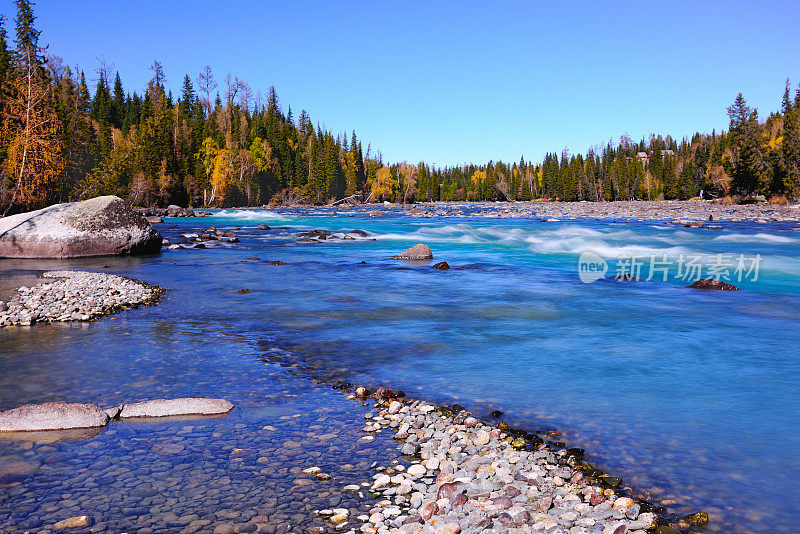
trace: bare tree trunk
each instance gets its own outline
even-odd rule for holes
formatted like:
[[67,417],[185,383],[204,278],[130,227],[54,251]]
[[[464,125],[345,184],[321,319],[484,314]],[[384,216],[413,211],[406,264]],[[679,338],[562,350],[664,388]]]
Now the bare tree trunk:
[[335,206],[344,202],[354,199],[358,196],[358,193],[355,193],[355,194],[345,197],[344,198],[334,202],[333,202],[327,205],[331,206]]

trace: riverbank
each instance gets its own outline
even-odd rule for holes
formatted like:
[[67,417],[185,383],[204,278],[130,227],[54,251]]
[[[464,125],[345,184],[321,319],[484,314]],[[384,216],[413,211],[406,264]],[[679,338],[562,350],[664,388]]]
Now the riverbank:
[[510,203],[508,207],[497,210],[504,216],[515,217],[570,218],[657,220],[680,221],[715,221],[786,222],[800,222],[800,205],[788,206],[760,205],[726,205],[705,201],[618,201],[598,203],[581,202],[575,203],[555,202],[533,203]]
[[649,220],[679,222],[694,222],[723,221],[769,223],[800,223],[800,204],[786,205],[749,204],[741,205],[726,205],[709,201],[625,201],[603,202],[444,202],[405,204],[372,204],[341,206],[311,206],[299,208],[277,208],[288,211],[309,210],[368,213],[373,216],[378,216],[385,210],[400,210],[408,215],[416,217],[444,217],[530,218],[555,219],[551,222],[574,219],[619,220]]
[[[28,326],[38,322],[42,323],[80,321],[89,321],[131,307],[155,303],[164,291],[160,288],[117,275],[82,271],[62,271],[48,271],[41,274],[41,279],[50,279],[31,287],[23,285],[16,289],[16,295],[7,291],[11,298],[0,305],[0,326]],[[5,281],[4,285],[20,282],[19,279]],[[29,275],[22,279],[31,280]]]
[[[361,532],[408,534],[422,532],[459,534],[487,531],[507,532],[634,533],[657,532],[667,534],[708,523],[708,514],[698,513],[682,519],[672,515],[672,526],[664,509],[645,501],[632,499],[622,487],[622,479],[605,474],[587,461],[581,448],[569,448],[552,440],[556,431],[545,437],[509,427],[503,422],[487,425],[459,407],[438,406],[419,400],[404,400],[383,387],[375,392],[375,410],[365,414],[364,440],[371,440],[375,433],[390,431],[399,445],[403,461],[384,467],[378,467],[369,490],[377,501],[367,516],[359,517]],[[346,523],[347,517],[332,511],[319,511],[336,525]],[[367,392],[360,386],[349,399],[363,399]]]
[[[330,385],[366,409],[360,442],[369,443],[384,434],[390,434],[399,455],[394,461],[391,446],[370,466],[373,471],[342,482],[345,491],[354,492],[371,504],[368,512],[355,517],[344,509],[320,509],[313,512],[337,531],[389,534],[447,534],[493,532],[538,532],[584,534],[673,534],[702,531],[709,523],[709,513],[697,512],[682,516],[648,499],[620,478],[603,472],[578,446],[565,445],[561,433],[554,430],[529,432],[504,423],[502,412],[492,412],[493,421],[482,421],[457,404],[446,405],[406,397],[405,393],[383,387],[371,389],[335,380],[278,352],[272,361],[288,367],[292,374]],[[328,476],[313,464],[303,474],[325,480]],[[368,483],[362,478],[372,475]]]
[[271,210],[290,213],[317,212],[367,213],[378,217],[382,212],[399,210],[413,216],[424,217],[469,217],[590,219],[605,220],[619,220],[707,221],[711,220],[724,221],[771,223],[780,222],[800,223],[800,203],[785,205],[759,204],[726,204],[716,201],[705,200],[667,201],[638,201],[585,202],[531,201],[477,202],[444,202],[344,204],[332,205],[295,204],[288,206],[256,206],[225,209],[248,210]]

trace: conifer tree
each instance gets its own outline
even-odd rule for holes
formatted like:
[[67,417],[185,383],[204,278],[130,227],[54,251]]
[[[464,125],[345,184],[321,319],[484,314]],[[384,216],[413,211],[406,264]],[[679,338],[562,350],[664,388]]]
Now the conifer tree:
[[7,96],[4,100],[0,130],[0,145],[5,147],[6,155],[3,171],[10,197],[4,200],[4,216],[17,204],[30,208],[42,205],[52,197],[64,166],[60,129],[61,125],[55,112],[54,99],[51,86],[43,65],[42,49],[38,41],[40,33],[34,26],[35,19],[30,0],[14,0],[17,8],[16,22],[15,59],[13,67],[7,74]]
[[125,112],[124,106],[125,104],[125,96],[122,83],[119,73],[117,71],[115,78],[112,101],[111,102],[111,124],[116,128],[121,128]]
[[783,184],[789,196],[796,199],[800,197],[800,108],[798,104],[800,100],[800,88],[798,88],[794,101],[790,98],[789,89],[789,81],[787,80],[782,103],[783,121],[783,138],[780,151],[782,178]]

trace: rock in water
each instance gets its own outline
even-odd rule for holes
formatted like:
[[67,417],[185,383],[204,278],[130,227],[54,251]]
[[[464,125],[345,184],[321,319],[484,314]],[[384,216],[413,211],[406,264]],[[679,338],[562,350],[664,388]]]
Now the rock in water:
[[179,206],[175,205],[169,205],[166,209],[166,216],[171,217],[194,217],[195,215],[193,210],[191,207],[183,208]]
[[177,416],[192,415],[212,415],[227,414],[235,405],[224,399],[194,398],[181,398],[179,399],[160,399],[124,405],[120,414],[120,418]]
[[93,404],[71,403],[56,403],[26,405],[0,413],[0,432],[21,432],[101,427],[105,426],[109,419],[109,415],[98,406]]
[[434,264],[432,268],[439,270],[449,270],[450,268],[449,264],[445,261],[444,261]]
[[712,279],[700,279],[695,282],[688,287],[696,289],[714,290],[731,291],[736,291],[740,289],[731,284],[720,281],[722,280]]
[[400,254],[393,256],[392,259],[411,260],[428,260],[434,258],[431,250],[426,244],[418,243]]
[[709,520],[708,514],[705,512],[699,512],[687,515],[683,519],[693,526],[702,527],[706,526],[708,524]]
[[66,519],[58,522],[53,525],[53,529],[57,530],[74,529],[91,527],[92,521],[90,517],[84,515],[82,516],[77,516]]
[[59,258],[156,253],[160,251],[163,238],[143,216],[136,212],[123,200],[115,196],[102,196],[81,202],[58,204],[39,210],[0,219],[0,257],[15,258]]

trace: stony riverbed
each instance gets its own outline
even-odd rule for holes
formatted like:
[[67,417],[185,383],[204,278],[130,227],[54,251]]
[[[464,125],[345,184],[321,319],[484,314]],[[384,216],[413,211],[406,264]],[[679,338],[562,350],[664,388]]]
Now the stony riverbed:
[[[603,474],[586,462],[581,449],[550,448],[537,436],[510,430],[502,423],[495,427],[482,422],[465,412],[418,401],[406,403],[393,400],[376,403],[378,411],[366,414],[365,441],[385,430],[393,431],[395,440],[401,442],[402,461],[378,467],[371,484],[363,484],[378,500],[369,512],[357,518],[360,533],[413,533],[450,534],[487,532],[537,532],[583,534],[643,534],[654,531],[664,534],[680,532],[654,513],[651,503],[633,500],[620,487],[621,479]],[[700,513],[675,519],[675,527],[684,528],[703,525],[709,520],[705,514]],[[345,510],[319,510],[318,514],[338,525],[345,525],[350,518]],[[356,393],[365,394],[362,387]],[[350,486],[355,492],[359,486]]]
[[710,221],[720,221],[768,223],[800,223],[800,205],[773,205],[761,204],[727,205],[710,201],[696,201],[626,201],[604,202],[494,202],[472,203],[423,203],[404,205],[372,205],[345,207],[323,207],[314,209],[321,211],[345,212],[352,211],[365,213],[372,217],[379,217],[394,209],[401,208],[407,215],[417,218],[533,218],[548,222],[560,222],[564,220],[587,219],[629,221],[649,220],[675,222],[684,224],[702,222],[707,225],[713,225]]
[[82,271],[63,271],[45,271],[40,277],[50,280],[32,287],[22,286],[8,302],[0,302],[0,326],[29,325],[39,322],[50,323],[54,322],[89,321],[129,307],[133,307],[154,302],[162,293],[161,289],[144,283],[117,275]]

